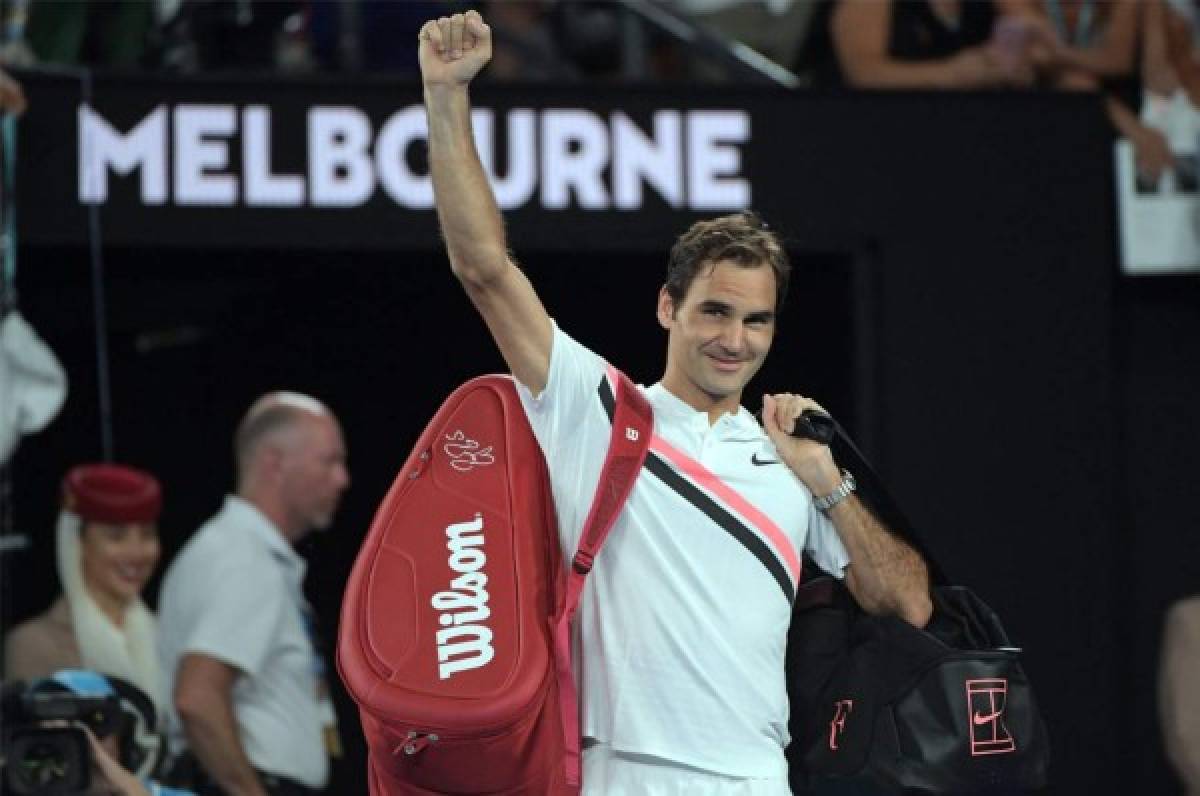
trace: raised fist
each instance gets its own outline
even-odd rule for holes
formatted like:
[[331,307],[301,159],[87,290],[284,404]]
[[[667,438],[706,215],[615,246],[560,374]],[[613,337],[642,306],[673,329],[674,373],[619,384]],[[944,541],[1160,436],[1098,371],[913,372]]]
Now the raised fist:
[[468,84],[490,59],[492,54],[491,30],[478,12],[473,11],[428,21],[422,27],[419,33],[419,62],[424,84],[428,86],[437,85],[455,86]]

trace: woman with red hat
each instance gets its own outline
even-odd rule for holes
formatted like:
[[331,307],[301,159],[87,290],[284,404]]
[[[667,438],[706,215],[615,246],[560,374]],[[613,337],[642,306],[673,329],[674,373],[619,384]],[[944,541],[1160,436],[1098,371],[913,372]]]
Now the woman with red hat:
[[142,689],[158,706],[162,704],[155,643],[155,619],[139,595],[159,562],[160,548],[156,524],[162,503],[160,483],[149,473],[130,467],[113,464],[93,464],[71,468],[63,482],[64,502],[58,521],[56,543],[58,571],[63,592],[46,612],[16,627],[8,635],[5,645],[5,678],[31,680],[68,668],[85,668],[119,677]]

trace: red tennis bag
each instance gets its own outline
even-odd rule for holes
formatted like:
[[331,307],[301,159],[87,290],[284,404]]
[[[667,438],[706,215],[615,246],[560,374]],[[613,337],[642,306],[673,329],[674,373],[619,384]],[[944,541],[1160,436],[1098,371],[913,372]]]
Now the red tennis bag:
[[379,509],[357,557],[347,585],[340,618],[337,660],[340,676],[358,706],[369,750],[368,775],[371,794],[575,794],[580,785],[578,705],[570,665],[569,624],[591,562],[640,471],[652,425],[649,406],[628,379],[613,371],[619,385],[612,443],[574,564],[565,575],[546,465],[509,376],[482,376],[462,385],[448,398],[423,433]]

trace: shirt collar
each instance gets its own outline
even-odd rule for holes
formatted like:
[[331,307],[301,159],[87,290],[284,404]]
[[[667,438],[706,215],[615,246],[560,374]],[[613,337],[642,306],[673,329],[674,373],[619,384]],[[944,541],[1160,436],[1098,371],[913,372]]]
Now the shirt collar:
[[732,439],[759,439],[765,437],[765,432],[754,417],[746,408],[739,405],[737,412],[723,414],[716,424],[710,424],[707,412],[697,410],[675,395],[659,382],[647,388],[645,392],[656,412],[671,417],[700,432],[719,429],[721,437]]
[[245,527],[249,533],[267,548],[275,558],[287,566],[303,575],[306,568],[306,562],[285,538],[280,530],[252,503],[236,495],[227,495],[223,511],[235,517],[237,522]]

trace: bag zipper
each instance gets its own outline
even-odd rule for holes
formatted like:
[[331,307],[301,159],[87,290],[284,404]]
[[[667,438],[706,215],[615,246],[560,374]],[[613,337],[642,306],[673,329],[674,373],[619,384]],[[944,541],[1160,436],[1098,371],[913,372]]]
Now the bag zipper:
[[431,458],[431,449],[426,449],[419,454],[418,461],[414,470],[407,476],[409,481],[415,480],[421,476],[427,468]]
[[440,736],[435,733],[427,733],[423,734],[416,731],[408,731],[405,742],[399,745],[393,749],[392,754],[395,756],[402,754],[409,756],[416,755],[428,746],[436,743],[440,740]]
[[[454,734],[448,735],[434,731],[424,732],[417,730],[410,730],[403,733],[403,740],[392,749],[392,755],[397,756],[414,756],[430,746],[442,741],[460,741],[467,740],[476,741],[503,735],[511,730],[518,722],[507,722],[501,725],[489,728],[485,731],[468,733],[461,735]],[[385,729],[384,732],[391,743],[403,732],[391,731]]]

